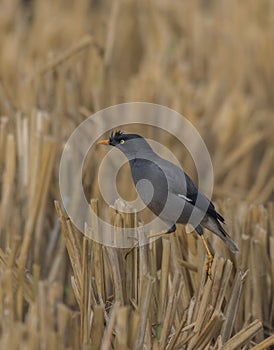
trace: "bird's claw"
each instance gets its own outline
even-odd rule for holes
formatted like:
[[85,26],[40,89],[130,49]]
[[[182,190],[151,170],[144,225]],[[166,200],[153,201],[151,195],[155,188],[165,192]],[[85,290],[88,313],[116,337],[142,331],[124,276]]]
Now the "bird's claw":
[[147,235],[148,240],[149,239],[151,238],[160,237],[174,232],[172,231],[173,232],[165,231],[159,231],[161,232],[154,233]]
[[209,278],[213,277],[212,276],[212,268],[213,258],[212,256],[208,256],[207,262],[206,265],[206,271]]
[[148,235],[147,237],[148,239],[162,236],[168,233],[166,232],[168,231],[160,231],[162,232],[153,233]]

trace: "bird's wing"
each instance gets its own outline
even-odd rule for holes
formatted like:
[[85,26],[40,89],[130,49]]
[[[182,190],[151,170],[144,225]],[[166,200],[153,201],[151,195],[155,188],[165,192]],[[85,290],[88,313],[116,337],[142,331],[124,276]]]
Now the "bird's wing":
[[[217,212],[213,203],[198,189],[197,189],[195,185],[190,178],[186,173],[184,173],[188,180],[187,181],[187,198],[191,199],[191,202],[199,207],[199,204],[201,204],[202,210],[206,205],[207,209],[206,213],[210,215],[212,217],[219,220],[224,223],[224,218]],[[199,193],[199,199],[196,205],[196,202],[198,195]]]
[[213,204],[195,185],[189,176],[180,168],[174,164],[164,159],[161,159],[158,164],[162,169],[167,179],[170,191],[194,206],[199,208],[204,211],[206,207],[206,213],[212,217],[221,221],[224,222],[224,218],[218,213],[217,213]]

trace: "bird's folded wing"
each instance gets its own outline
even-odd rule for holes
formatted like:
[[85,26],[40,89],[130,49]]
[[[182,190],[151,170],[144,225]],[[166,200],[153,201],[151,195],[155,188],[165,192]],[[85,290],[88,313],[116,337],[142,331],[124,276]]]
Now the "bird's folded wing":
[[169,191],[170,191],[191,204],[199,208],[204,212],[217,219],[223,222],[225,221],[222,216],[216,212],[215,208],[212,202],[199,190],[197,188],[189,176],[180,168],[174,164],[161,158],[161,160],[158,165],[160,166],[164,173],[166,177],[168,184]]

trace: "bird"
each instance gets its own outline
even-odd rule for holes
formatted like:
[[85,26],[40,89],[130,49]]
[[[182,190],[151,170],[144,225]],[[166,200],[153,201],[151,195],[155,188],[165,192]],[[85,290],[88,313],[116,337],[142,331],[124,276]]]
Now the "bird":
[[[237,245],[225,230],[222,225],[225,221],[222,215],[217,212],[214,205],[201,190],[197,188],[189,176],[177,165],[159,156],[153,149],[144,137],[133,133],[125,133],[119,130],[111,133],[108,139],[98,141],[98,144],[109,145],[118,148],[128,159],[130,165],[131,173],[137,192],[146,206],[167,225],[167,230],[161,233],[169,234],[176,231],[176,224],[191,224],[201,238],[206,251],[208,260],[206,267],[207,272],[210,276],[213,256],[204,235],[203,227],[207,229],[218,236],[222,240],[232,253],[238,253],[239,249]],[[201,219],[197,223],[195,219],[197,216]]]

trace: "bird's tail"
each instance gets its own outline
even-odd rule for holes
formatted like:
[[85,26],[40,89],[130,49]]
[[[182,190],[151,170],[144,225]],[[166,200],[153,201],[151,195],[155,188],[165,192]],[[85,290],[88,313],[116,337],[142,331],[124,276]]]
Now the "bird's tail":
[[209,218],[203,222],[202,221],[202,225],[217,235],[221,238],[232,253],[238,253],[239,251],[239,249],[237,245],[216,219],[212,218]]

